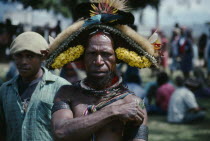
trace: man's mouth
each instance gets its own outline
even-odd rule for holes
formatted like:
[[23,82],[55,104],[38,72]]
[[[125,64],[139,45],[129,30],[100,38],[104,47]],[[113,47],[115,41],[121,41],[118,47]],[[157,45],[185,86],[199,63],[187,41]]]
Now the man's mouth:
[[23,72],[31,70],[28,68],[19,68],[19,71]]
[[103,76],[107,73],[106,72],[100,71],[95,71],[97,72],[93,72],[91,73],[95,76]]

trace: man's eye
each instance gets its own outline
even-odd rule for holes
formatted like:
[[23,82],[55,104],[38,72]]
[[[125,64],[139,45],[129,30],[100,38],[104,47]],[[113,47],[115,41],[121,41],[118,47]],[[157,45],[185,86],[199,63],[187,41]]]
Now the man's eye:
[[31,59],[35,57],[32,55],[27,55],[27,58]]
[[96,52],[90,52],[87,54],[92,55],[96,55]]
[[112,55],[111,53],[105,52],[101,55],[108,57]]
[[19,58],[22,56],[19,54],[15,54],[14,57]]

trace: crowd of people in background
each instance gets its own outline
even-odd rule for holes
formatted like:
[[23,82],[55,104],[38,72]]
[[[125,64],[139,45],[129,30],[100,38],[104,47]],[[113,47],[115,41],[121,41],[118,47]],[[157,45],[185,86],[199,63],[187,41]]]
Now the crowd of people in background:
[[158,115],[165,118],[165,122],[172,124],[189,124],[198,123],[204,120],[208,116],[207,109],[200,102],[201,98],[210,99],[210,28],[208,34],[203,34],[198,38],[193,37],[193,29],[176,23],[171,32],[171,37],[167,36],[164,29],[151,28],[151,37],[144,37],[137,32],[137,25],[134,25],[135,18],[133,14],[129,12],[126,4],[127,0],[100,0],[81,3],[76,7],[72,15],[74,23],[62,31],[60,19],[53,28],[50,25],[31,27],[33,25],[13,25],[11,19],[6,19],[0,26],[0,65],[5,65],[9,70],[5,73],[0,73],[4,75],[0,81],[0,141],[32,141],[39,140],[43,141],[78,140],[89,140],[93,141],[104,140],[116,141],[125,140],[131,140],[148,141],[149,133],[149,117]]
[[[160,62],[160,70],[152,70],[155,72],[152,77],[156,76],[156,81],[143,82],[141,77],[142,75],[139,70],[128,66],[123,76],[129,89],[133,90],[140,98],[144,99],[149,114],[167,115],[167,121],[174,123],[190,123],[200,119],[204,119],[205,113],[202,108],[201,109],[196,101],[197,98],[210,98],[210,45],[208,45],[209,35],[203,33],[197,41],[197,43],[193,37],[192,30],[186,27],[182,27],[178,24],[176,24],[172,32],[171,38],[167,38],[164,33],[164,29],[158,32],[161,40],[162,48],[161,50],[163,55]],[[0,78],[0,84],[12,78],[18,73],[15,64],[11,59],[7,50],[13,39],[21,33],[23,32],[23,25],[13,26],[8,18],[5,23],[0,23],[1,26],[0,31],[0,51],[1,55],[0,58],[1,62],[9,62],[9,69],[4,79]],[[72,83],[85,77],[83,72],[84,66],[79,62],[76,63],[70,63],[64,66],[60,72],[60,76]],[[48,35],[55,37],[61,32],[60,21],[58,21],[57,25],[53,28],[43,28],[33,27],[34,31],[40,33],[43,37],[46,29],[48,30]],[[175,72],[181,71],[182,75],[173,78]],[[120,65],[118,69],[121,69]],[[186,115],[183,113],[189,113]],[[171,62],[168,60],[171,59]]]
[[[197,99],[202,98],[210,98],[210,81],[209,70],[208,66],[210,61],[208,58],[210,55],[210,49],[208,41],[209,36],[203,33],[197,41],[193,37],[193,30],[186,27],[180,27],[179,24],[176,24],[172,32],[171,40],[164,35],[164,31],[158,31],[162,46],[162,57],[160,63],[160,70],[153,70],[153,75],[156,79],[156,81],[152,81],[147,82],[142,85],[141,77],[143,73],[132,71],[133,68],[128,67],[127,71],[125,73],[125,77],[127,81],[128,86],[133,90],[137,90],[143,94],[139,96],[144,99],[144,100],[147,105],[147,110],[149,114],[154,114],[163,115],[167,116],[167,121],[171,123],[191,123],[199,121],[205,118],[205,108],[199,106]],[[176,75],[178,71],[181,72],[178,76]],[[156,32],[152,29],[152,33]],[[171,62],[168,60],[171,59]],[[131,86],[131,82],[133,83]]]
[[139,97],[143,98],[146,104],[148,115],[159,115],[166,116],[168,122],[173,123],[193,123],[201,121],[205,118],[205,107],[200,107],[196,99],[205,98],[210,98],[210,90],[209,81],[207,87],[203,87],[199,81],[195,78],[191,77],[186,79],[181,75],[176,76],[173,81],[166,72],[162,71],[158,72],[156,77],[156,81],[151,81],[147,83],[143,87],[139,80],[141,80],[140,75],[139,77],[139,72],[133,73],[132,69],[128,67],[130,72],[126,76],[127,84],[130,89],[134,91],[138,91],[141,93]]
[[[0,51],[1,55],[0,58],[1,62],[7,62],[11,59],[9,53],[9,47],[15,37],[16,37],[20,34],[24,32],[24,26],[23,24],[13,25],[11,20],[10,19],[6,19],[5,22],[0,22]],[[61,31],[61,22],[62,21],[58,20],[56,25],[54,27],[50,27],[48,24],[42,27],[43,26],[36,26],[32,27],[32,31],[36,32],[40,34],[44,37],[46,38],[49,35],[53,37],[56,37]]]
[[[1,29],[0,27],[0,63],[8,63],[9,65],[9,69],[4,78],[0,78],[0,84],[4,82],[5,81],[7,81],[14,77],[18,72],[16,68],[15,64],[11,57],[9,50],[9,48],[14,38],[15,38],[20,34],[24,32],[24,25],[22,24],[17,25],[13,25],[11,20],[10,19],[6,19],[5,22],[1,22],[0,25]],[[45,27],[38,26],[32,27],[32,31],[36,32],[43,36],[44,37],[48,36],[48,35],[54,38],[61,32],[61,22],[59,19],[54,27],[49,27],[49,25],[43,26]]]

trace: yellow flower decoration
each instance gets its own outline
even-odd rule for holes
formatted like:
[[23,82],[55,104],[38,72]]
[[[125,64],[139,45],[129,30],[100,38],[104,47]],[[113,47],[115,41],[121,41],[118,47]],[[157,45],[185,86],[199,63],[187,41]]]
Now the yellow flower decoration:
[[139,56],[136,52],[127,50],[127,49],[120,47],[115,50],[117,58],[120,60],[124,61],[124,62],[133,67],[144,68],[150,67],[153,64],[144,56]]
[[58,69],[64,66],[64,65],[77,59],[84,53],[84,47],[82,45],[78,45],[75,47],[71,47],[62,53],[58,56],[56,58],[54,61],[54,62],[51,66],[52,68],[57,69]]

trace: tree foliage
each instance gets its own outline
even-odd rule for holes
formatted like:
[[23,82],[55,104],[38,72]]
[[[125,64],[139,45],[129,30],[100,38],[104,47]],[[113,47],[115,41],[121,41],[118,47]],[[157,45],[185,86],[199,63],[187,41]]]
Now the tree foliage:
[[130,6],[134,9],[138,9],[139,8],[143,9],[147,6],[151,6],[157,9],[158,9],[159,5],[161,0],[130,0],[128,1]]
[[88,1],[86,0],[23,0],[20,2],[22,2],[25,8],[30,7],[32,7],[34,9],[40,9],[53,10],[57,13],[61,13],[62,14],[66,17],[70,17],[71,16],[73,12],[75,7],[78,3]]
[[[63,14],[66,17],[70,17],[68,16],[74,15],[74,10],[76,5],[82,2],[86,2],[89,0],[23,0],[20,2],[22,2],[25,8],[30,6],[34,9],[45,9],[49,10],[53,9],[55,12]],[[133,9],[144,8],[148,5],[152,6],[153,7],[157,8],[160,2],[160,0],[128,0],[128,2],[129,6]]]

